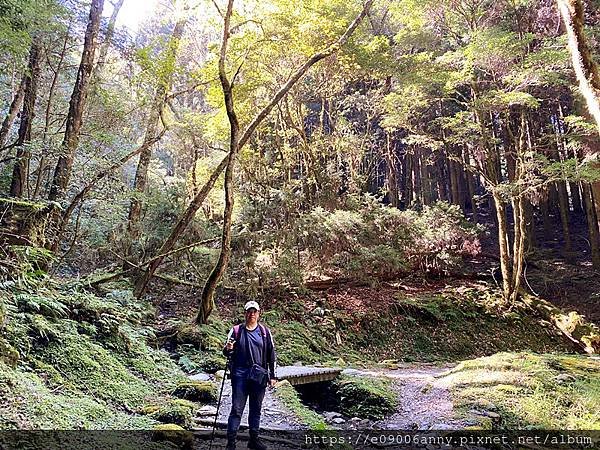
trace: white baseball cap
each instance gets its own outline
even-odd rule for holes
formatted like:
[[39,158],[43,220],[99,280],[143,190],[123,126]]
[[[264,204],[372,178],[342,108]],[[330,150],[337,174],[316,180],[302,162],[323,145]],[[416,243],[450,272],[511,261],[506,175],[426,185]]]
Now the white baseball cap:
[[244,306],[244,310],[246,311],[251,308],[255,308],[258,311],[260,311],[260,307],[258,303],[255,301],[248,301]]

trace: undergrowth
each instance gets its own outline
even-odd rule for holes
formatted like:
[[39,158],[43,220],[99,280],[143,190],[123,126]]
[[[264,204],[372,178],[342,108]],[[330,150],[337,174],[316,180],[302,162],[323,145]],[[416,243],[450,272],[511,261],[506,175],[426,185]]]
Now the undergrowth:
[[[400,289],[356,288],[325,293],[296,294],[291,292],[268,299],[260,320],[271,329],[276,347],[279,365],[318,364],[329,366],[371,366],[383,361],[388,363],[417,361],[421,362],[454,361],[493,354],[500,351],[566,352],[572,349],[558,329],[526,305],[516,305],[510,312],[502,308],[499,294],[486,284],[468,288],[447,287],[412,293]],[[225,363],[221,351],[228,331],[233,324],[230,318],[224,318],[219,311],[228,310],[222,306],[212,313],[209,324],[198,326],[180,321],[176,341],[181,369],[189,373],[201,371],[214,372],[223,368]],[[242,318],[242,308],[239,304],[239,317]]]
[[169,397],[178,383],[187,379],[166,351],[153,349],[154,332],[149,321],[154,315],[151,305],[135,300],[128,290],[112,291],[101,297],[78,285],[63,287],[47,279],[35,286],[6,282],[0,291],[2,318],[0,322],[0,388],[2,395],[0,429],[148,429],[157,423],[153,418],[135,414],[136,410],[146,404]]

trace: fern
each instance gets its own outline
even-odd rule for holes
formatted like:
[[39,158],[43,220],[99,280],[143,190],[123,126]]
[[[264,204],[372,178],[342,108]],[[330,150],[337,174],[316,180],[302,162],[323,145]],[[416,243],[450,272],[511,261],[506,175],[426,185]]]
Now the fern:
[[44,316],[58,318],[66,318],[69,314],[69,310],[61,301],[49,296],[48,297],[29,293],[19,293],[14,295],[14,300],[17,307],[20,311],[40,314]]

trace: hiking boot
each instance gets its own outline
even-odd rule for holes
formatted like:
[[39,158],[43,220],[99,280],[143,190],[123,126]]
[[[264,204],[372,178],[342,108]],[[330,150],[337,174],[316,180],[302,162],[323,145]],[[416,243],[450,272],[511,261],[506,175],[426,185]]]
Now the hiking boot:
[[268,449],[266,445],[261,441],[257,434],[252,433],[250,436],[250,439],[247,445],[248,449],[257,450],[266,450]]

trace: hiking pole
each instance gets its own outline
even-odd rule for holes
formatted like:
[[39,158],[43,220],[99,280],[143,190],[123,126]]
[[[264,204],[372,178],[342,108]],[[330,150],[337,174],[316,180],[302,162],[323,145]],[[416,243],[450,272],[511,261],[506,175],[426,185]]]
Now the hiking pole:
[[219,412],[222,396],[224,386],[228,368],[230,364],[231,355],[227,357],[227,358],[224,370],[223,379],[221,385],[217,406],[217,409],[215,415],[211,437],[209,445],[209,450],[212,450],[212,445],[214,438],[217,421],[219,414]]

